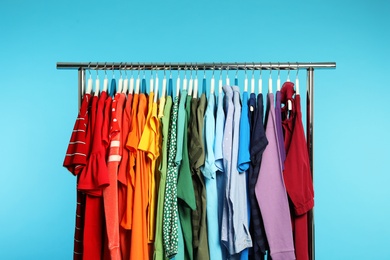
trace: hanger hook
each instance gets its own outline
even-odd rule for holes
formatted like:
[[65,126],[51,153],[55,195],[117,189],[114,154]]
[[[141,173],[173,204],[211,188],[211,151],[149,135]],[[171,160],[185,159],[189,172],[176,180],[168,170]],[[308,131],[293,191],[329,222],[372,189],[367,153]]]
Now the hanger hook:
[[90,65],[91,67],[91,62],[89,62],[88,69],[88,71],[91,78]]
[[215,64],[213,63],[212,73],[212,77],[214,77],[215,69]]
[[105,77],[107,77],[107,70],[106,72],[107,68],[107,62],[105,62],[104,68],[103,68],[105,73]]
[[253,61],[252,68],[252,78],[254,78],[254,72],[255,64]]
[[238,65],[236,61],[235,65],[236,63],[236,71],[235,78],[239,77],[238,76]]
[[245,76],[247,79],[247,65],[245,61],[245,68],[244,66],[245,70]]
[[114,67],[114,63],[112,63],[112,70],[113,76],[112,74],[113,78],[115,78]]
[[122,79],[122,62],[120,62],[119,67],[120,76]]
[[143,78],[145,78],[145,74],[146,66],[144,62],[143,67]]
[[124,69],[126,77],[126,79],[128,75],[127,72],[127,62],[125,62]]
[[206,66],[204,64],[203,68],[204,72],[204,78],[206,78]]
[[297,67],[296,77],[298,77],[299,69],[299,63],[297,62],[296,61]]
[[169,66],[170,74],[170,78],[172,78],[172,72],[171,63]]
[[288,80],[290,77],[290,62],[288,62]]
[[130,67],[131,73],[131,77],[133,77],[133,64],[131,63]]
[[262,76],[262,63],[260,61],[260,79]]
[[278,79],[280,76],[280,62],[278,62]]
[[269,75],[271,79],[272,75],[272,65],[270,61],[269,66],[270,64],[269,70],[270,68],[270,75]]
[[95,69],[96,71],[96,76],[98,77],[99,76],[98,73],[98,61]]

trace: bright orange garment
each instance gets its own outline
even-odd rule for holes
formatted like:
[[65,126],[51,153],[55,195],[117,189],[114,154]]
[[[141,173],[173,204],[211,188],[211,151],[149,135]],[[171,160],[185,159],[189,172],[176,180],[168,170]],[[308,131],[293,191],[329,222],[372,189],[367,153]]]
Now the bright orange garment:
[[147,155],[146,159],[148,164],[149,187],[148,194],[148,202],[149,206],[148,215],[148,242],[153,243],[155,235],[156,204],[156,193],[157,195],[156,186],[155,170],[156,164],[156,160],[159,155],[158,144],[159,143],[158,136],[159,121],[157,118],[157,103],[153,103],[154,95],[152,91],[149,96],[149,100],[148,115],[146,120],[146,124],[143,132],[141,138],[138,149],[144,151]]
[[128,189],[130,190],[131,202],[132,205],[132,185],[129,178],[130,171],[129,160],[129,151],[126,146],[127,141],[131,125],[131,116],[133,95],[128,93],[127,99],[123,113],[122,120],[122,127],[121,132],[122,140],[121,144],[122,148],[122,158],[121,162],[119,166],[118,177],[118,206],[119,226],[120,248],[122,259],[130,259],[131,225],[127,225],[126,214],[127,203],[128,199],[127,194]]
[[[103,190],[104,206],[106,221],[106,226],[108,242],[108,246],[112,260],[120,260],[121,258],[119,244],[119,228],[118,205],[118,187],[117,181],[118,167],[121,160],[122,151],[121,150],[121,134],[119,133],[111,138],[108,160],[108,170],[110,182],[110,185]],[[117,124],[120,132],[123,109],[125,98],[125,94],[121,93],[117,93],[112,103],[111,109],[112,111],[111,122]]]
[[132,129],[129,136],[128,143],[131,151],[131,155],[135,156],[136,161],[135,166],[134,176],[131,177],[134,182],[134,188],[132,223],[131,248],[130,257],[132,259],[149,259],[148,244],[147,209],[148,211],[148,188],[149,180],[147,172],[148,164],[145,158],[145,153],[137,148],[145,125],[147,110],[147,99],[145,94],[139,94],[139,100],[136,121],[133,116],[132,125],[137,125],[136,129]]

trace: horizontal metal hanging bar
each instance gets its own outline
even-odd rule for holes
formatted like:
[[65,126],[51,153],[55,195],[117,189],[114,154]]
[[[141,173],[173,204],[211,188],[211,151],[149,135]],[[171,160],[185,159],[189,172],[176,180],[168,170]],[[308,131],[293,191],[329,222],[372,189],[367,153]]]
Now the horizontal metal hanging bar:
[[280,70],[313,69],[323,69],[336,68],[336,62],[244,62],[222,63],[215,62],[201,63],[194,62],[180,63],[172,63],[168,62],[164,63],[140,62],[57,62],[57,69],[68,69],[101,70],[175,70],[185,69],[190,70],[192,69],[197,70],[249,70],[253,69],[258,70],[262,69],[267,70]]

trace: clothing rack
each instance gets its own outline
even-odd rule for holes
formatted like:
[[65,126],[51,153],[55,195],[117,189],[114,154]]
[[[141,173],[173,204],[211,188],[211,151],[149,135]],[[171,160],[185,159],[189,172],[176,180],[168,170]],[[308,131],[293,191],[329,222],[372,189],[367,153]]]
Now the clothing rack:
[[[248,70],[299,70],[303,69],[307,70],[307,116],[306,134],[312,178],[314,181],[314,167],[313,163],[314,155],[314,144],[313,140],[314,132],[314,69],[332,69],[336,68],[336,62],[238,62],[228,63],[216,62],[200,63],[194,62],[180,63],[176,63],[126,62],[57,62],[56,69],[65,69],[78,70],[78,89],[79,105],[81,102],[82,94],[84,90],[85,74],[85,70],[166,70],[208,70],[224,70],[228,71]],[[312,244],[310,255],[313,260],[315,259],[314,222],[314,208],[309,215],[311,226],[310,239]]]

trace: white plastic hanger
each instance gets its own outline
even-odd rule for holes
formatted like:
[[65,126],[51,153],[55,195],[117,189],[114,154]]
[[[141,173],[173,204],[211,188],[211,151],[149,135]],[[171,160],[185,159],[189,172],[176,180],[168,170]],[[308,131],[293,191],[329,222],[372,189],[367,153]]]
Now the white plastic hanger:
[[104,69],[103,67],[105,74],[105,75],[103,83],[103,87],[102,91],[103,91],[107,92],[108,86],[108,81],[106,69],[106,63],[104,67]]
[[159,82],[158,73],[156,72],[155,84],[154,91],[154,100],[153,100],[155,104],[157,102],[158,92],[159,86]]
[[194,81],[193,97],[193,98],[197,98],[198,92],[198,79],[197,74]]
[[248,83],[247,70],[245,66],[245,72],[244,87],[244,92],[247,92],[248,88]]
[[289,66],[288,71],[287,80],[285,81],[290,82],[290,64],[287,65]]
[[154,90],[154,86],[153,71],[153,65],[150,70],[150,82],[149,93],[152,93]]
[[268,93],[272,93],[272,69],[270,66],[270,74],[268,84]]
[[185,67],[185,72],[183,81],[183,85],[182,89],[185,90],[187,90],[187,86],[188,82],[186,75],[187,73],[187,67]]
[[136,85],[135,94],[139,94],[140,86],[140,74],[139,76],[140,72],[140,66],[138,69],[138,75],[136,81]]
[[120,77],[120,78],[118,82],[118,86],[117,93],[121,93],[122,91],[123,85],[122,70],[121,65],[119,65]]
[[166,77],[165,67],[164,70],[164,77],[162,83],[162,91],[161,98],[164,98],[166,94],[166,86],[167,82]]
[[213,70],[212,76],[211,80],[210,89],[210,94],[214,94],[215,84],[214,71],[214,67]]
[[299,80],[298,76],[299,70],[299,65],[297,61],[297,70],[295,82],[296,94],[297,95],[299,95]]
[[126,77],[125,78],[123,82],[123,87],[122,92],[123,94],[127,94],[128,88],[128,81],[129,83],[126,67],[126,63],[125,65],[125,69],[124,67]]
[[179,97],[180,93],[180,67],[179,67],[177,80],[176,81],[176,97]]
[[87,88],[85,93],[87,94],[91,94],[93,82],[90,70],[90,66],[88,66],[89,78],[87,84]]
[[280,66],[278,69],[277,85],[277,91],[280,91],[281,87],[280,84],[281,86],[280,77]]
[[94,96],[99,96],[100,92],[100,81],[98,73],[98,65],[96,68],[96,74],[95,85],[95,89]]
[[[194,81],[192,75],[192,69],[191,71],[190,78],[188,88],[188,95],[191,96],[192,96],[193,88]],[[184,90],[184,85],[183,88]]]
[[258,92],[259,94],[262,93],[262,84],[263,86],[262,77],[262,67],[260,67],[260,74],[258,82]]
[[218,81],[219,85],[218,86],[219,90],[219,94],[223,93],[222,92],[223,85],[222,74],[222,66],[221,66],[220,70],[220,74],[219,83]]
[[254,72],[254,68],[252,68],[252,72],[251,83],[251,93],[255,93],[255,79]]
[[229,71],[229,67],[227,67],[226,76],[226,85],[229,86],[230,86]]
[[134,83],[133,70],[131,65],[131,74],[130,83],[129,94],[133,94],[134,88]]

